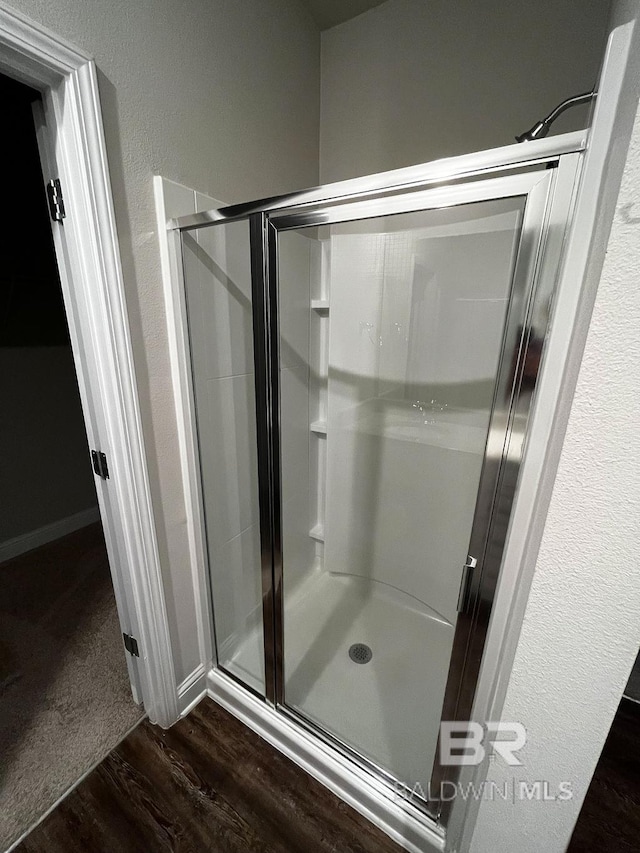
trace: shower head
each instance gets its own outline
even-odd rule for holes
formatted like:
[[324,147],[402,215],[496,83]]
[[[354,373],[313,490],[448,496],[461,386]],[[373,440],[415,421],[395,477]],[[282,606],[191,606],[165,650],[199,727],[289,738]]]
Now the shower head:
[[527,131],[515,137],[515,138],[518,143],[546,137],[551,126],[543,120],[537,122]]
[[546,137],[553,122],[567,109],[578,104],[587,103],[595,99],[596,95],[595,91],[586,93],[568,98],[556,107],[548,116],[534,124],[530,129],[515,137],[517,143],[539,139]]

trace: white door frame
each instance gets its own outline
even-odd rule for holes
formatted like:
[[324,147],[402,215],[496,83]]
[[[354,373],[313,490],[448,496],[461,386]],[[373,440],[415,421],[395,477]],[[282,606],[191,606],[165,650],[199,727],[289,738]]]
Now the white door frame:
[[37,129],[45,179],[60,178],[67,215],[63,222],[51,223],[87,433],[90,447],[107,454],[109,479],[96,478],[96,488],[122,631],[137,638],[140,658],[125,653],[135,700],[142,703],[151,720],[167,727],[177,719],[175,678],[132,353],[125,296],[99,99],[95,64],[90,57],[8,7],[0,6],[0,72],[40,90],[44,109]]

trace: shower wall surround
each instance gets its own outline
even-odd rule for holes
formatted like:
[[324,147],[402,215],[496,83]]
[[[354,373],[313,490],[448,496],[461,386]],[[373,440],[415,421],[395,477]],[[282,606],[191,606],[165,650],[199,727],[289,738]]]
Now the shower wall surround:
[[376,219],[367,228],[339,225],[331,239],[331,317],[328,401],[328,448],[326,546],[326,565],[331,571],[357,575],[399,588],[453,624],[460,578],[457,572],[442,573],[441,565],[457,567],[464,565],[486,438],[523,204],[509,201],[478,205],[461,213],[406,214],[392,225]]
[[309,427],[313,408],[318,405],[316,386],[317,357],[314,352],[309,308],[316,280],[320,272],[319,257],[320,247],[316,239],[290,231],[281,235],[279,242],[279,251],[282,287],[280,293],[280,416],[282,427],[282,446],[287,448],[286,463],[283,455],[282,478],[283,529],[283,549],[292,555],[292,574],[288,581],[288,590],[292,591],[299,586],[314,568],[316,553],[315,542],[308,532],[316,522],[318,477],[318,451]]

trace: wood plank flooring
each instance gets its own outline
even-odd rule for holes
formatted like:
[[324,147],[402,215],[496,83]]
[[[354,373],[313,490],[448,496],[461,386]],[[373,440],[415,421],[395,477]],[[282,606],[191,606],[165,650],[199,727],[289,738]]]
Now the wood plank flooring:
[[375,827],[212,701],[205,699],[188,717],[166,732],[144,721],[18,847],[16,853],[158,853],[162,851],[240,853],[400,853],[401,848]]
[[586,797],[567,853],[637,853],[640,849],[640,705],[624,698],[615,718]]

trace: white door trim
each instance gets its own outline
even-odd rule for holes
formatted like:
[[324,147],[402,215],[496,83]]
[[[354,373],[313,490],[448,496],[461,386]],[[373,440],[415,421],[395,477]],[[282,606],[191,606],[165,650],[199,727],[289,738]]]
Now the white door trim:
[[91,58],[38,25],[5,6],[0,6],[0,72],[40,90],[43,95],[43,114],[38,133],[45,177],[58,177],[62,184],[67,216],[63,223],[53,223],[53,232],[87,432],[91,447],[107,453],[110,476],[108,480],[95,479],[122,631],[137,637],[140,659],[126,655],[135,698],[142,701],[151,720],[168,727],[177,717],[175,678],[138,399],[119,250],[94,62]]
[[212,627],[212,605],[210,601],[203,502],[200,475],[200,458],[196,428],[194,392],[191,373],[191,355],[187,327],[186,297],[181,261],[180,234],[167,231],[166,224],[169,219],[222,205],[219,201],[161,176],[154,176],[154,189],[163,285],[164,289],[172,380],[177,417],[177,427],[182,466],[183,487],[186,505],[186,521],[190,554],[190,563],[196,607],[195,620],[198,638],[199,660],[197,667],[176,687],[178,715],[183,716],[207,693],[206,679],[216,656]]

